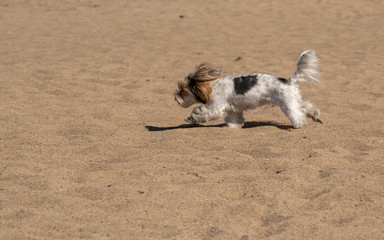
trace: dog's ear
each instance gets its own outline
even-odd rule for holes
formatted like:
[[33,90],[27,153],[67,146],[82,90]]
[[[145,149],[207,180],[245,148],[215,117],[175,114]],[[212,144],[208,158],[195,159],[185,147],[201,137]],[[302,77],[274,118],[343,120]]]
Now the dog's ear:
[[221,72],[221,68],[212,66],[212,65],[205,63],[195,66],[195,69],[188,75],[187,79],[188,83],[188,87],[190,91],[195,97],[199,102],[206,104],[209,100],[210,95],[212,91],[212,86],[214,81],[222,77],[223,73]]
[[198,101],[204,104],[208,103],[210,95],[212,91],[212,84],[211,86],[210,82],[197,82],[192,80],[190,83],[189,88],[191,92],[195,97]]
[[195,67],[195,68],[188,76],[189,79],[192,79],[196,81],[197,82],[203,82],[212,81],[222,77],[223,75],[222,71],[221,73],[221,68],[217,67],[215,67],[207,63],[203,63]]

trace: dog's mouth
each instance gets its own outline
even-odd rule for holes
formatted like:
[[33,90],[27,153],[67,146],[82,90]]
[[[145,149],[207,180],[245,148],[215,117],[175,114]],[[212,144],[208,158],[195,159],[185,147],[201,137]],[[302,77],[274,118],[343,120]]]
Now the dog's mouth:
[[174,94],[174,98],[175,100],[179,105],[180,106],[184,108],[187,108],[193,104],[197,103],[196,99],[187,91],[186,91],[183,89],[177,89],[179,90],[175,90]]
[[181,93],[177,90],[175,90],[174,95],[174,99],[180,106],[182,103],[181,98],[182,100]]
[[191,97],[187,96],[186,95],[186,99],[184,99],[180,92],[176,91],[174,95],[174,98],[176,102],[177,102],[180,107],[187,108],[193,104],[195,102],[193,101],[192,101]]

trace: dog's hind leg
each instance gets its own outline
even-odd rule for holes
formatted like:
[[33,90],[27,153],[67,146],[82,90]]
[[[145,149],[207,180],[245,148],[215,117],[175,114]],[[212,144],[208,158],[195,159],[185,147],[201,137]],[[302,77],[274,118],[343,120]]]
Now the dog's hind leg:
[[314,122],[318,122],[323,123],[323,121],[320,117],[320,111],[315,105],[308,101],[304,101],[303,103],[302,101],[302,106],[307,117],[311,117]]
[[302,108],[302,106],[301,101],[300,101],[296,98],[280,98],[276,99],[276,97],[273,102],[274,102],[279,105],[284,114],[288,117],[292,124],[293,128],[297,129],[307,125],[306,118],[306,116]]
[[243,112],[235,112],[229,111],[231,112],[227,112],[227,114],[224,120],[229,128],[242,128],[244,124],[245,120],[243,116]]

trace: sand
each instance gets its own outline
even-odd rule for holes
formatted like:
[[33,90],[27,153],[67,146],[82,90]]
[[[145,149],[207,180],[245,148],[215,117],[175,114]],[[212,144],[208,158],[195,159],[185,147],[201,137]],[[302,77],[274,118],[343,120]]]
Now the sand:
[[[222,1],[98,0],[2,0],[0,4],[0,239],[317,239],[384,239],[384,14],[384,1],[339,0],[245,1],[226,0]],[[319,70],[323,80],[323,86],[300,85],[303,96],[321,108],[324,125],[310,121],[304,129],[292,129],[289,121],[277,106],[270,105],[245,113],[245,127],[239,130],[224,128],[222,119],[200,126],[188,124],[183,120],[192,110],[178,107],[173,98],[177,80],[184,78],[197,63],[208,62],[222,67],[227,74],[267,73],[288,78],[294,73],[299,55],[306,49],[315,49],[320,59]]]

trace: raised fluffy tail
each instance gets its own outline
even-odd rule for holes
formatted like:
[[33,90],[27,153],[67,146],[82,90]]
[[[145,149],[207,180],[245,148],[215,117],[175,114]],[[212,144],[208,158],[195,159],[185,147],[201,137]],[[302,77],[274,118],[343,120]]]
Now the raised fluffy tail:
[[301,55],[297,64],[297,69],[293,76],[289,79],[292,83],[301,82],[313,82],[318,84],[322,83],[321,82],[320,76],[317,70],[317,66],[319,61],[314,50],[308,50],[304,52]]

